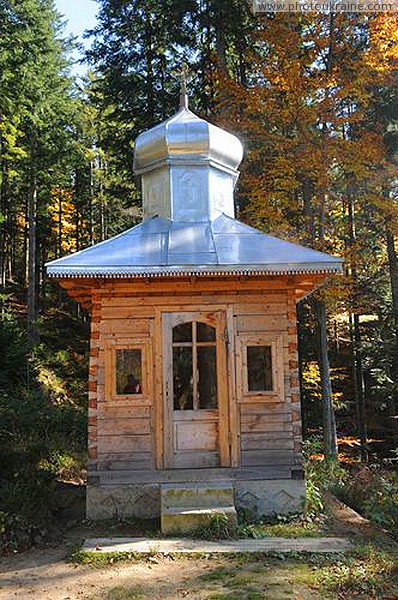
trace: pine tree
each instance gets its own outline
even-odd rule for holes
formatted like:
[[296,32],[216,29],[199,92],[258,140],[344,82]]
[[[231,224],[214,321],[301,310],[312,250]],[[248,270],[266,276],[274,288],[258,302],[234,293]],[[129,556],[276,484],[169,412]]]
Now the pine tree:
[[[45,215],[51,178],[56,164],[61,162],[67,149],[70,93],[64,56],[65,47],[59,36],[59,19],[51,0],[25,0],[21,2],[11,2],[1,6],[6,35],[0,41],[4,63],[3,77],[2,112],[10,115],[13,123],[18,125],[19,162],[11,166],[3,149],[0,159],[6,182],[3,186],[2,204],[8,220],[15,226],[15,220],[22,213],[16,214],[15,199],[21,202],[17,210],[25,212],[27,239],[26,246],[26,273],[29,340],[33,346],[38,340],[37,326],[39,269],[41,249],[40,242],[43,224],[38,224],[38,214]],[[9,177],[13,167],[17,167],[12,189],[7,184],[7,167]],[[9,276],[13,276],[14,265],[9,270]],[[11,259],[10,247],[7,255]],[[24,262],[25,257],[18,258]]]

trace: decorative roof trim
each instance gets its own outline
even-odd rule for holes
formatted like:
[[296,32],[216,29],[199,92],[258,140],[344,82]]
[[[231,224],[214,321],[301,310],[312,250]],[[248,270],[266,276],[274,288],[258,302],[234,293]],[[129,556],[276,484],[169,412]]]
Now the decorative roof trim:
[[264,268],[246,267],[248,268],[230,268],[226,267],[214,268],[169,268],[165,267],[142,269],[127,268],[123,269],[117,268],[113,269],[108,267],[88,269],[88,268],[48,267],[48,276],[55,278],[95,278],[99,277],[120,278],[136,278],[151,277],[155,278],[164,277],[207,276],[229,276],[233,275],[250,276],[275,275],[320,274],[327,274],[340,273],[342,269],[341,263],[331,263],[317,267],[306,265],[299,267],[289,268],[287,265]]

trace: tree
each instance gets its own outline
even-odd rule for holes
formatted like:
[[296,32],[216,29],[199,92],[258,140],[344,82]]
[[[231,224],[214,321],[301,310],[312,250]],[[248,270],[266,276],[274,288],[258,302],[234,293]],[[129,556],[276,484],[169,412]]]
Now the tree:
[[[382,50],[386,48],[391,24],[385,17],[363,15],[332,14],[294,15],[279,14],[272,17],[261,17],[254,33],[253,48],[246,53],[247,77],[245,86],[220,68],[220,98],[219,109],[222,119],[234,122],[248,144],[248,154],[240,185],[240,203],[244,216],[256,225],[299,241],[306,242],[322,251],[346,252],[347,276],[342,282],[340,296],[352,317],[352,338],[355,378],[355,403],[357,410],[357,431],[364,445],[366,440],[365,395],[360,321],[359,317],[362,307],[358,302],[365,265],[356,259],[356,231],[358,214],[372,213],[372,203],[379,194],[383,157],[383,140],[380,131],[373,129],[368,120],[368,111],[372,101],[372,88],[385,79],[392,68],[390,57],[386,62]],[[326,342],[327,315],[319,297],[314,305],[318,323],[319,356],[324,412],[325,453],[333,458],[336,454],[336,443]],[[331,288],[324,297],[328,305],[332,305],[330,301],[336,294]],[[380,233],[378,229],[371,234],[375,241],[374,250]],[[340,310],[345,307],[339,302],[334,308]]]

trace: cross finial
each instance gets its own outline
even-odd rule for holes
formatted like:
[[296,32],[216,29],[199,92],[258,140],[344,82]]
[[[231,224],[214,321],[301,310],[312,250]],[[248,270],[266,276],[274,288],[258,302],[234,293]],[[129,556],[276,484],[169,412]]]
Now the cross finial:
[[187,85],[189,78],[190,70],[185,60],[181,65],[180,69],[176,73],[180,83],[180,108],[188,108],[188,104]]
[[180,93],[183,94],[187,94],[187,84],[189,72],[189,69],[187,63],[183,62],[181,66],[179,74],[180,78]]

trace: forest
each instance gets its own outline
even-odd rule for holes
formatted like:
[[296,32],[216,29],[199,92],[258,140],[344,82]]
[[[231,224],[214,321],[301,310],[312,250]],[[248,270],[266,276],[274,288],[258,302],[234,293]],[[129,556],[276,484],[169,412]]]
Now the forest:
[[[83,481],[86,456],[86,425],[89,316],[46,276],[44,263],[111,237],[141,220],[140,188],[132,172],[135,136],[173,114],[178,108],[179,86],[178,73],[182,63],[189,64],[189,106],[195,113],[239,136],[246,151],[236,192],[237,218],[266,232],[344,258],[344,274],[333,278],[313,296],[298,305],[300,370],[305,446],[307,454],[349,464],[349,468],[367,468],[385,499],[398,491],[395,469],[398,458],[398,310],[397,97],[398,22],[395,13],[253,14],[250,2],[206,0],[98,0],[98,25],[86,34],[89,44],[85,59],[90,66],[84,79],[72,76],[70,54],[75,42],[64,37],[62,19],[51,0],[1,0],[0,5],[0,440],[0,533],[18,536],[18,545],[28,545],[44,532],[57,507],[56,481]],[[398,524],[398,506],[392,502],[388,513],[378,513],[381,521]]]

